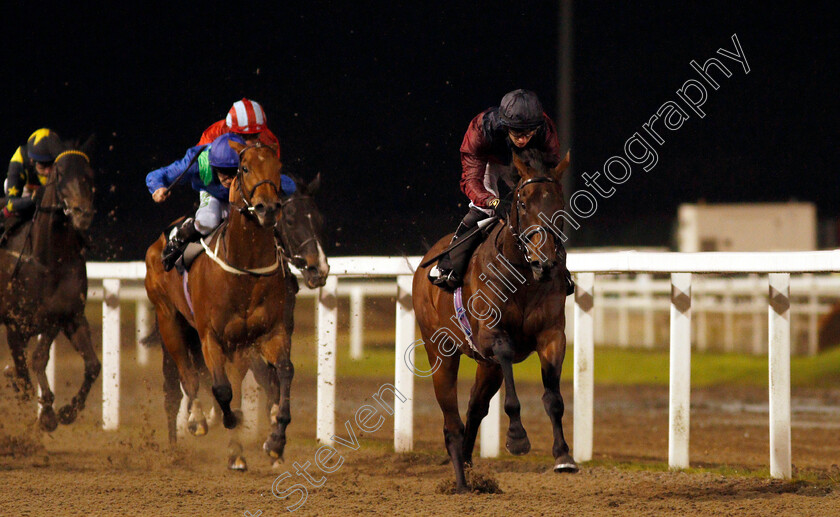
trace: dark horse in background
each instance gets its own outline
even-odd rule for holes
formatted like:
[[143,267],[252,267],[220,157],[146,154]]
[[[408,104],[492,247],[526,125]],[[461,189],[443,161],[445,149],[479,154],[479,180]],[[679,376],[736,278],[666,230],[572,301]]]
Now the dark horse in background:
[[[291,419],[289,397],[294,370],[290,359],[291,337],[288,326],[291,321],[287,314],[286,273],[278,258],[274,226],[281,214],[281,165],[273,148],[260,145],[246,147],[231,141],[230,146],[240,153],[240,166],[230,192],[230,215],[220,230],[206,240],[207,252],[197,256],[185,278],[175,270],[164,272],[160,256],[166,237],[162,235],[148,250],[146,256],[146,291],[156,310],[158,326],[164,345],[165,400],[170,440],[176,440],[175,426],[183,387],[189,401],[189,431],[196,435],[205,434],[207,427],[204,414],[198,399],[199,373],[195,352],[200,349],[200,361],[209,371],[212,381],[212,393],[221,410],[224,426],[234,430],[241,422],[241,411],[232,405],[241,401],[241,381],[252,362],[253,353],[257,353],[272,386],[277,387],[269,392],[272,430],[264,444],[265,451],[274,459],[282,458],[286,440],[285,430]],[[228,468],[240,470],[247,469],[236,434],[231,439]],[[178,379],[172,379],[173,368],[178,369]]]
[[[92,137],[80,147],[65,145],[66,149],[58,155],[45,185],[37,190],[35,196],[36,209],[33,218],[19,227],[0,250],[0,284],[4,290],[0,302],[0,322],[6,326],[7,338],[14,362],[15,385],[25,398],[29,397],[32,387],[24,351],[29,340],[39,335],[32,356],[33,367],[41,390],[40,426],[50,432],[57,427],[59,421],[64,424],[72,423],[80,410],[84,408],[91,386],[99,375],[101,364],[93,349],[89,325],[84,315],[87,293],[86,261],[83,255],[86,239],[84,233],[90,227],[94,213],[94,173],[89,163],[89,156],[93,143]],[[85,370],[83,383],[70,403],[59,409],[57,420],[53,407],[54,397],[45,372],[51,345],[59,332],[63,332],[84,360]]]
[[[420,267],[413,277],[413,303],[433,374],[435,394],[444,416],[445,445],[453,465],[457,491],[467,491],[464,467],[470,464],[480,422],[488,412],[490,400],[504,381],[505,391],[504,407],[510,421],[505,448],[514,455],[526,454],[530,449],[530,443],[520,418],[520,405],[515,388],[512,365],[521,361],[536,351],[539,356],[544,390],[543,403],[553,428],[554,471],[575,472],[577,468],[564,437],[562,427],[564,403],[558,386],[566,348],[564,306],[566,297],[565,254],[560,240],[538,215],[542,213],[548,220],[564,206],[560,178],[568,163],[568,155],[555,169],[547,169],[539,151],[527,150],[513,156],[513,162],[520,177],[513,193],[513,204],[507,222],[496,225],[471,258],[462,293],[466,307],[477,295],[474,312],[468,312],[474,348],[470,346],[454,318],[453,294],[435,286],[427,279],[428,267]],[[465,427],[459,414],[457,395],[457,376],[461,353],[478,362],[475,383],[472,388]],[[450,244],[451,234],[437,242],[424,258],[424,262],[438,254]],[[497,271],[506,272],[507,284],[497,277]],[[498,312],[497,317],[486,316],[492,309]],[[505,290],[503,283],[514,286]]]

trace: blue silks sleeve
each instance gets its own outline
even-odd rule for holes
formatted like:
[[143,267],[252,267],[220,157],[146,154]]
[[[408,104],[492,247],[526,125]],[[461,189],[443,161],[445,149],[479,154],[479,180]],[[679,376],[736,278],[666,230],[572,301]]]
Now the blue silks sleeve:
[[297,189],[295,182],[289,177],[285,175],[281,175],[281,187],[285,195],[289,196],[295,193]]
[[[185,156],[181,159],[171,164],[148,173],[146,177],[146,184],[150,193],[154,193],[157,189],[169,187],[183,172],[195,155],[203,150],[205,146],[196,146],[187,150]],[[199,172],[199,167],[196,159],[188,170],[178,181],[179,184],[190,184],[193,177],[198,176]]]

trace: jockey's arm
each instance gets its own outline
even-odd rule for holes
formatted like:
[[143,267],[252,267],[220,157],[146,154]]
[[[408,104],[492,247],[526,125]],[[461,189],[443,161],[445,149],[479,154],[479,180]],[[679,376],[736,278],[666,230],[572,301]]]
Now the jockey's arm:
[[14,212],[19,212],[30,208],[34,202],[28,198],[21,198],[23,192],[26,185],[26,177],[21,150],[20,146],[13,156],[10,162],[5,183],[5,193],[7,197],[7,201],[3,209],[3,213],[7,218]]
[[186,155],[181,159],[171,164],[148,173],[146,177],[146,184],[150,193],[154,195],[156,191],[167,188],[176,181],[180,184],[189,183],[193,176],[198,173],[198,167],[197,163],[193,162],[186,174],[181,175],[189,164],[195,154],[203,150],[203,146],[197,146],[188,149]]

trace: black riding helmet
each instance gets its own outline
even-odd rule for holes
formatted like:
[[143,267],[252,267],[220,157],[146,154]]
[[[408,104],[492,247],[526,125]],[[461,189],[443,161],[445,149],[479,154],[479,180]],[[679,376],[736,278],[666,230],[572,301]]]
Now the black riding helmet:
[[510,129],[521,130],[530,130],[538,128],[544,123],[542,106],[537,96],[534,92],[522,89],[518,89],[506,94],[501,100],[499,112],[502,125]]
[[41,128],[32,133],[27,141],[26,147],[26,151],[29,158],[36,162],[45,163],[53,162],[61,151],[62,144],[58,134],[46,128]]

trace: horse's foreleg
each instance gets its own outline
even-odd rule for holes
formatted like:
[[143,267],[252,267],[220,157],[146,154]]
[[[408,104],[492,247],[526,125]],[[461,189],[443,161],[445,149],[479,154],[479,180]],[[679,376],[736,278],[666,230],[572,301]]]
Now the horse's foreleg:
[[231,403],[233,399],[233,390],[225,369],[226,358],[222,347],[209,331],[204,333],[201,340],[202,346],[202,353],[207,367],[210,372],[212,379],[212,392],[223,414],[223,423],[225,428],[230,429],[236,428],[238,421],[237,415],[231,410]]
[[[472,455],[478,430],[482,420],[488,413],[490,401],[499,389],[503,380],[502,371],[498,364],[480,362],[476,374],[476,380],[471,392],[467,415],[463,447],[465,464],[472,465]],[[498,422],[493,422],[492,425],[498,425]]]
[[564,404],[559,385],[560,378],[565,352],[565,335],[561,332],[556,332],[547,337],[545,341],[538,346],[538,353],[540,358],[542,379],[545,390],[543,397],[543,403],[552,425],[554,438],[552,450],[555,461],[554,472],[577,472],[578,468],[569,451],[569,446],[565,440],[562,425],[562,419],[564,412]]
[[465,428],[459,413],[457,393],[457,379],[460,354],[447,357],[437,357],[436,352],[428,349],[432,345],[426,343],[430,364],[437,364],[437,358],[443,362],[433,375],[433,382],[435,395],[444,417],[444,432],[445,445],[454,469],[457,492],[465,492],[469,490],[466,481],[464,467],[464,432]]
[[9,345],[14,364],[14,377],[13,388],[20,396],[23,401],[29,400],[33,393],[33,388],[26,359],[25,350],[28,339],[16,330],[7,326],[7,341]]
[[[227,363],[227,367],[228,377],[231,382],[232,396],[231,407],[238,423],[243,422],[243,414],[241,409],[242,395],[241,384],[249,366],[249,351],[238,350],[235,354],[232,362]],[[243,472],[247,470],[247,464],[243,454],[243,450],[239,434],[242,429],[243,425],[238,425],[230,431],[230,439],[228,447],[228,469]]]
[[39,422],[41,428],[46,431],[51,432],[57,428],[58,422],[53,406],[54,400],[54,394],[51,390],[46,372],[47,363],[49,362],[50,350],[52,344],[57,334],[57,330],[51,330],[47,333],[39,334],[36,341],[36,345],[32,355],[32,365],[41,393],[39,400],[41,407]]
[[63,406],[58,413],[59,419],[62,424],[69,424],[76,420],[78,412],[83,409],[92,385],[99,376],[101,369],[101,364],[95,353],[92,343],[89,325],[84,315],[80,313],[65,327],[64,331],[74,348],[83,358],[85,368],[83,381],[77,393],[73,398],[70,404]]
[[264,443],[263,447],[267,454],[274,459],[282,461],[286,442],[286,429],[291,421],[290,404],[290,391],[294,373],[294,367],[290,359],[291,345],[290,334],[286,333],[281,334],[264,343],[262,347],[262,356],[269,365],[274,365],[273,369],[275,380],[276,390],[268,391],[270,406],[270,422],[271,430],[268,438]]
[[520,403],[516,392],[512,368],[514,355],[513,344],[507,336],[498,336],[493,341],[492,350],[499,363],[504,378],[505,394],[504,409],[510,420],[506,443],[506,448],[512,455],[526,455],[530,450],[530,443],[520,417]]

